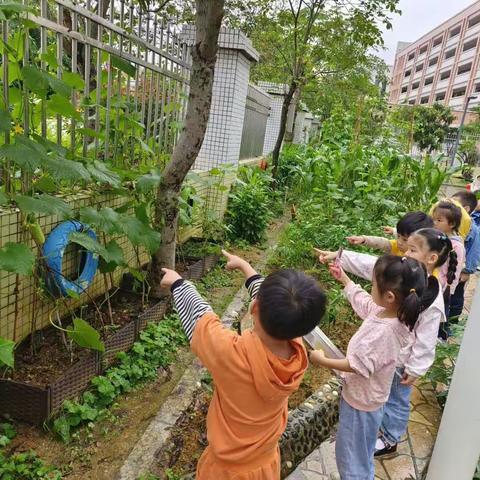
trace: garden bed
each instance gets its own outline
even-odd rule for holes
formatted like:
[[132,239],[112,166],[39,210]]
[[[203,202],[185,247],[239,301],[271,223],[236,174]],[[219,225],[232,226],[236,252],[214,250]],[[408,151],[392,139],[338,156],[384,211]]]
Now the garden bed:
[[[144,296],[120,289],[111,297],[109,306],[105,301],[99,307],[95,304],[84,307],[74,314],[93,325],[98,325],[100,319],[110,318],[116,323],[101,325],[100,334],[105,346],[105,352],[97,352],[83,349],[72,343],[65,345],[66,340],[60,331],[52,326],[36,333],[28,340],[23,342],[15,353],[16,368],[8,373],[0,382],[0,414],[35,424],[42,424],[60,409],[65,401],[76,397],[87,388],[92,378],[103,373],[106,368],[113,364],[118,353],[130,349],[148,323],[160,321],[166,312],[169,304],[167,300],[155,303]],[[218,262],[219,256],[211,254],[201,258],[189,257],[187,262],[180,263],[178,268],[185,278],[197,280],[201,278]]]

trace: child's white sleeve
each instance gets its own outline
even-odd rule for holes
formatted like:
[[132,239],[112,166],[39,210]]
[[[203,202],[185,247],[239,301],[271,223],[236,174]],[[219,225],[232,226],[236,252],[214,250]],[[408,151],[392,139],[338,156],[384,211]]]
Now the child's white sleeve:
[[344,288],[344,293],[351,305],[356,314],[363,320],[374,310],[376,310],[379,308],[373,301],[372,296],[361,287],[353,282],[351,282]]
[[387,238],[375,236],[367,236],[363,235],[364,240],[365,238],[364,245],[375,249],[381,250],[386,253],[390,253],[391,251],[391,244],[389,240]]
[[373,270],[378,257],[372,255],[346,250],[344,250],[341,259],[341,266],[344,271],[355,275],[366,280],[371,281],[373,276]]
[[408,375],[415,377],[421,377],[427,372],[433,363],[435,358],[435,354],[439,325],[446,314],[436,306],[433,305],[421,314],[418,320],[414,331],[415,335],[415,340],[410,355],[405,363],[405,370]]

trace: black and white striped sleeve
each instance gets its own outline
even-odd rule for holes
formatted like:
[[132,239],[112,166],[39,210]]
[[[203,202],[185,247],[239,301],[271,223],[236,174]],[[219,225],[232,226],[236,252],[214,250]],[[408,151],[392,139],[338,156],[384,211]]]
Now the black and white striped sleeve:
[[211,307],[200,295],[194,285],[187,281],[180,279],[173,283],[171,290],[173,296],[175,307],[178,313],[186,335],[190,342],[192,338],[194,329],[198,320],[208,311],[213,311]]
[[260,287],[264,280],[264,279],[265,278],[258,274],[257,274],[250,277],[246,280],[245,285],[250,296],[250,299],[253,300],[257,295],[259,291]]

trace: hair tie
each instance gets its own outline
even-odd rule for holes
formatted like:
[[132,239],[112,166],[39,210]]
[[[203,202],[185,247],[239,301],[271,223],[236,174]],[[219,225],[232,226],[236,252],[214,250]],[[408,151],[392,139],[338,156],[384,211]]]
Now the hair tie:
[[404,255],[401,259],[401,261],[402,263],[406,261],[407,259],[406,255],[405,257]]
[[410,293],[416,293],[416,289],[415,288],[411,288],[413,289],[410,289]]

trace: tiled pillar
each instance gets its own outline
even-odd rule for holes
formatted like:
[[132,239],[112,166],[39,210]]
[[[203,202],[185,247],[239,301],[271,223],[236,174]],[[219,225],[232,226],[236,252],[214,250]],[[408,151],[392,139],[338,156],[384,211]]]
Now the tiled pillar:
[[[250,40],[238,29],[228,29],[222,28],[219,37],[219,47],[215,72],[211,111],[204,141],[194,166],[196,170],[209,170],[223,164],[237,165],[239,160],[241,140],[249,80],[250,64],[259,60],[258,52],[253,48]],[[185,41],[191,45],[195,37],[195,27],[186,25],[182,33]]]

